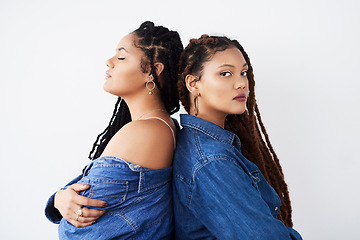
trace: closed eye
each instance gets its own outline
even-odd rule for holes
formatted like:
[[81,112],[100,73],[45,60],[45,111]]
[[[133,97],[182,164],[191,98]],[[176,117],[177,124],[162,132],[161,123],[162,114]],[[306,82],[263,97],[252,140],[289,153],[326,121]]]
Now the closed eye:
[[231,73],[229,72],[221,72],[220,75],[226,77],[231,76]]
[[118,58],[118,60],[124,60],[126,58]]

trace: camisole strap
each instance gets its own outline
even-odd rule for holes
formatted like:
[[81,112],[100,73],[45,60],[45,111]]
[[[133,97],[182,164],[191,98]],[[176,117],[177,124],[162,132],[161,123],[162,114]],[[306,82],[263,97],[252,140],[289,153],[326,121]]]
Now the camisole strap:
[[142,120],[151,119],[157,119],[161,121],[167,125],[171,131],[173,139],[174,147],[175,149],[176,147],[176,142],[175,135],[174,131],[171,127],[166,121],[161,118],[157,117],[147,117],[149,118],[145,118]]

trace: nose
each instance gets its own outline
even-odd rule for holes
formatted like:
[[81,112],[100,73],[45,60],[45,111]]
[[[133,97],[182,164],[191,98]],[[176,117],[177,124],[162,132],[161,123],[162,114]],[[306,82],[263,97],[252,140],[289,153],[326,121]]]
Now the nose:
[[112,68],[114,65],[112,61],[112,58],[111,58],[107,60],[106,61],[105,63],[107,67]]
[[248,83],[248,80],[246,76],[240,76],[240,78],[239,76],[237,80],[236,78],[235,87],[237,89],[245,89]]

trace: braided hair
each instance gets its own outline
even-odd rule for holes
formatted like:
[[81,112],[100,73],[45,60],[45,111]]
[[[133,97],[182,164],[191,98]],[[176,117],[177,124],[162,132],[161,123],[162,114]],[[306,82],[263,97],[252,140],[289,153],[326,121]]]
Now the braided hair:
[[[179,101],[177,89],[177,69],[178,63],[183,47],[179,34],[175,31],[172,31],[165,27],[161,26],[155,26],[153,22],[146,21],[137,29],[131,33],[135,36],[134,46],[135,46],[143,51],[145,56],[139,64],[139,67],[145,74],[150,66],[150,73],[153,77],[153,80],[160,92],[160,96],[165,108],[170,115],[178,111],[179,109]],[[98,135],[89,154],[89,159],[93,160],[97,158],[101,155],[111,138],[115,135],[118,130],[131,121],[131,117],[129,109],[125,101],[120,96],[116,102],[112,117],[108,125],[103,132]],[[154,64],[157,61],[163,63],[164,67],[164,81],[160,84]]]
[[178,85],[179,97],[186,111],[190,113],[190,96],[186,86],[185,79],[186,75],[191,74],[197,76],[196,81],[200,81],[203,69],[205,63],[211,60],[215,53],[219,51],[223,51],[231,47],[235,47],[240,50],[249,68],[247,76],[249,84],[249,96],[246,105],[246,111],[242,114],[229,114],[225,120],[225,128],[238,136],[241,142],[241,150],[245,157],[257,165],[270,185],[274,188],[281,200],[281,205],[278,217],[286,226],[292,227],[291,205],[288,190],[279,160],[271,144],[267,133],[261,118],[255,97],[255,84],[253,70],[248,55],[240,44],[235,40],[231,40],[226,37],[202,35],[199,39],[191,39],[188,45],[182,53],[179,64],[179,76]]

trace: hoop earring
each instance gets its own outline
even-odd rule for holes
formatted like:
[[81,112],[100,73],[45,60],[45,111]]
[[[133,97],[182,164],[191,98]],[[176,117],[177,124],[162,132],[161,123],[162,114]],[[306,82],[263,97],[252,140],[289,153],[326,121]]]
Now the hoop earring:
[[195,116],[198,116],[199,112],[199,106],[198,97],[197,95],[194,99],[194,112]]
[[[155,82],[154,84],[153,77],[151,76],[149,76],[149,80],[150,81],[146,82],[146,87],[149,91],[149,95],[152,95],[153,93],[153,91],[152,91],[155,87]],[[153,84],[151,88],[149,88],[148,84],[151,83]]]

